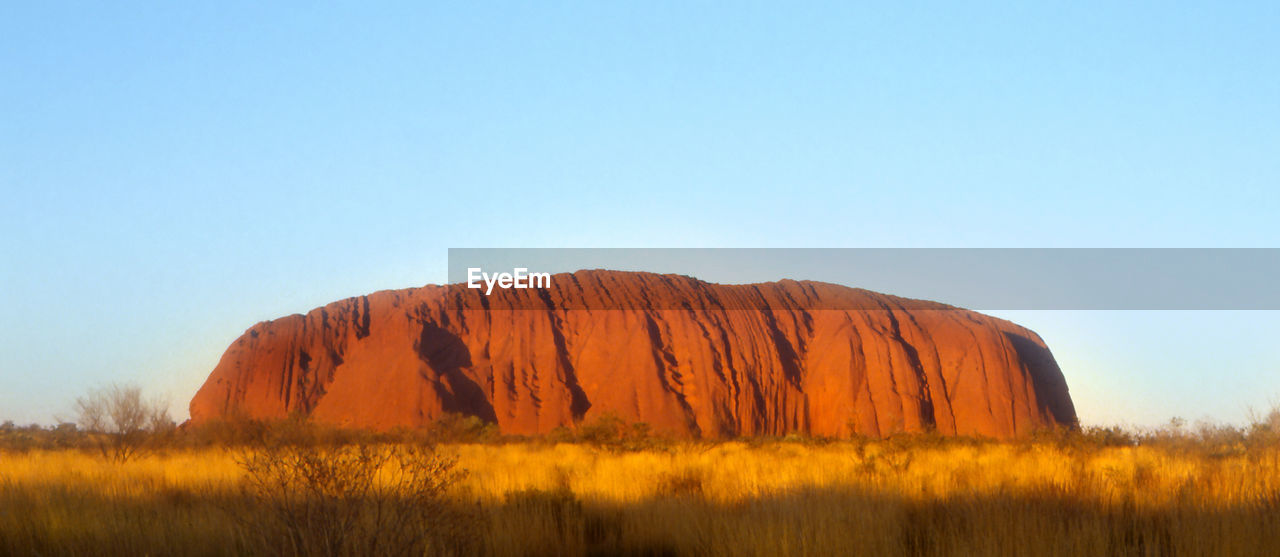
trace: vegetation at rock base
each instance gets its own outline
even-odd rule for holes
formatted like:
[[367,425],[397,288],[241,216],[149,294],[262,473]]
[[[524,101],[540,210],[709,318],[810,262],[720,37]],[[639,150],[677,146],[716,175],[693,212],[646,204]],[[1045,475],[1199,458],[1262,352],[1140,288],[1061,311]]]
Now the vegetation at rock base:
[[817,555],[857,553],[880,555],[1274,555],[1280,545],[1280,414],[1274,412],[1245,427],[1172,424],[1149,432],[1114,428],[1051,432],[1017,441],[921,436],[842,440],[797,437],[706,442],[649,437],[644,427],[607,420],[560,432],[561,438],[503,438],[462,417],[423,431],[376,434],[328,430],[299,422],[225,425],[240,432],[186,430],[149,440],[127,461],[102,457],[80,431],[2,426],[0,434],[0,553],[55,555],[358,555]]

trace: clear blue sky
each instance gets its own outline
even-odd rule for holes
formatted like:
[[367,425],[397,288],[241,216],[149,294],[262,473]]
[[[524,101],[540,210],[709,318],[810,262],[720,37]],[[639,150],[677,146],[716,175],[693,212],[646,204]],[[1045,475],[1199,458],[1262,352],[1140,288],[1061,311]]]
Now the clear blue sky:
[[[1278,247],[1280,203],[1280,6],[1273,2],[989,5],[950,2],[869,4],[521,3],[430,7],[216,2],[208,5],[32,2],[8,5],[0,18],[0,408],[0,420],[49,422],[87,388],[122,379],[171,397],[178,416],[228,344],[250,325],[352,295],[445,281],[447,247],[1062,247]],[[1084,422],[1160,423],[1173,416],[1240,420],[1246,408],[1280,400],[1280,317],[1270,312],[1011,312],[1009,316],[1041,332],[1060,359]]]

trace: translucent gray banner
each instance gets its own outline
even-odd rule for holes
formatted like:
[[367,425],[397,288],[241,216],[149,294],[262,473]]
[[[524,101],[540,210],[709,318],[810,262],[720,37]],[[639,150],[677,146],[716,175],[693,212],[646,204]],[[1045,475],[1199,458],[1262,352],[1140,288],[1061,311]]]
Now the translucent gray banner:
[[[748,284],[787,280],[830,283],[977,310],[1280,310],[1280,249],[1274,248],[829,248],[688,248],[565,248],[450,248],[448,276],[453,300],[490,308],[538,309],[553,306],[568,309],[661,309],[713,307],[724,309],[777,309],[778,299],[738,289],[731,297],[714,292],[683,296],[685,276],[717,284]],[[576,296],[585,286],[568,272],[603,269],[678,276],[635,281],[640,291],[663,291],[663,295]],[[787,305],[834,309],[870,309],[878,304],[859,296],[828,295],[831,290],[807,288],[803,282],[782,296]],[[550,285],[526,282],[527,292],[494,279],[503,273],[519,275],[517,269],[550,275]],[[619,279],[616,275],[590,275],[604,287]]]

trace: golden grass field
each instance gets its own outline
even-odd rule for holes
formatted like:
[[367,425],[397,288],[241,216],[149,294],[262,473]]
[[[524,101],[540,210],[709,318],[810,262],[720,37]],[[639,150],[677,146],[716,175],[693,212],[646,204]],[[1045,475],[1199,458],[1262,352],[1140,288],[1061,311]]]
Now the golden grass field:
[[[1082,447],[1054,441],[932,441],[755,442],[675,443],[636,451],[573,443],[446,444],[436,452],[456,457],[455,475],[439,498],[445,511],[426,526],[434,541],[416,553],[507,555],[1280,555],[1280,449],[1232,447],[1212,451],[1154,446]],[[244,496],[246,449],[205,448],[148,452],[120,464],[80,450],[0,452],[0,555],[210,555],[275,554],[253,533],[267,528],[278,508]],[[395,475],[381,469],[377,482],[394,481]],[[335,553],[366,554],[358,544]]]

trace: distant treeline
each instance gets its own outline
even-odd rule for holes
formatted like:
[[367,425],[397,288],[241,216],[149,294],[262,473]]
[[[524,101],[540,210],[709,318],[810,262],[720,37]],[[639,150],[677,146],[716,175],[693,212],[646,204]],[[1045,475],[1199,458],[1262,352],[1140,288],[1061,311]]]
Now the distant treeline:
[[[691,443],[716,443],[711,439],[683,439],[652,431],[648,424],[628,422],[611,414],[538,436],[502,435],[497,425],[473,416],[449,414],[423,428],[400,428],[384,431],[356,430],[311,422],[302,416],[278,420],[224,419],[151,430],[130,440],[140,450],[155,450],[212,447],[242,447],[284,445],[334,446],[375,443],[436,444],[461,443],[499,444],[512,443],[581,443],[621,450],[647,450]],[[888,437],[887,442],[909,446],[992,443],[1050,443],[1066,447],[1089,448],[1151,446],[1201,452],[1211,455],[1241,454],[1253,449],[1280,447],[1280,408],[1255,417],[1243,426],[1203,422],[1191,424],[1176,418],[1161,427],[1149,428],[1093,426],[1044,430],[1023,438],[1007,441],[930,433],[904,433]],[[118,441],[109,433],[86,430],[71,422],[48,427],[39,425],[16,426],[13,422],[0,423],[0,450],[19,451],[73,449],[96,450]],[[819,444],[846,440],[793,433],[785,436],[756,436],[735,439],[749,443],[789,442]]]

